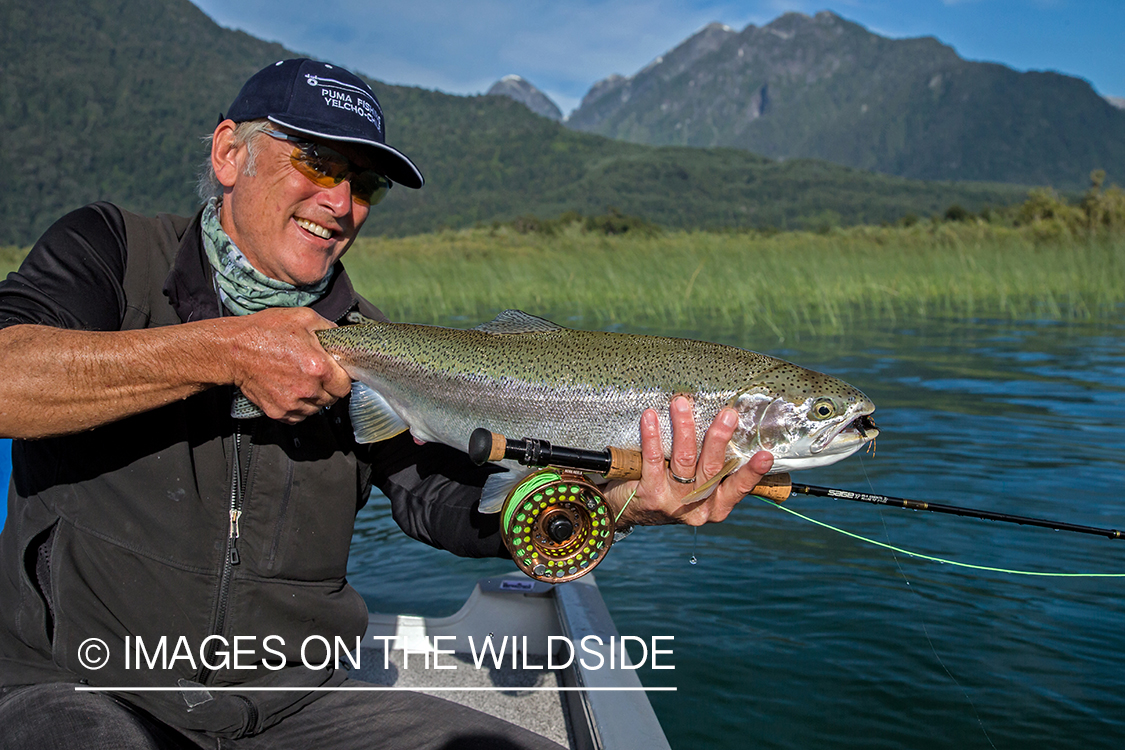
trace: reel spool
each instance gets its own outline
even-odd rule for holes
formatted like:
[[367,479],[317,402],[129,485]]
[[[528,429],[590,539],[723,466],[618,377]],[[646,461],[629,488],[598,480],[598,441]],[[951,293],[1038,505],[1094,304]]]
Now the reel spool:
[[589,572],[603,560],[613,541],[615,523],[609,506],[602,492],[581,474],[551,467],[534,473],[517,485],[509,494],[501,510],[501,528],[503,540],[519,568],[534,579],[550,583],[564,582],[578,578]]

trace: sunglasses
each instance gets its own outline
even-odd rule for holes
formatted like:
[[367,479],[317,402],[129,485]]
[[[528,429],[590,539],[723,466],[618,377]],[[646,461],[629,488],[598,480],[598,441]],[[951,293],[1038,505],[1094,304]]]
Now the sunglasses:
[[355,202],[366,206],[375,205],[385,198],[392,185],[391,181],[380,173],[357,165],[342,154],[325,145],[276,130],[265,130],[267,134],[275,139],[289,141],[295,145],[290,155],[291,166],[315,184],[327,188],[332,188],[346,180],[350,181],[352,198]]

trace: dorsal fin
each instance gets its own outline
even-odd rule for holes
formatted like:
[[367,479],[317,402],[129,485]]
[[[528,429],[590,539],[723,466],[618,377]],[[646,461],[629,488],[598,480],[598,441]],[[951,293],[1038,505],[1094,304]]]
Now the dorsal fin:
[[473,329],[484,332],[502,334],[533,333],[541,333],[567,330],[551,321],[518,310],[510,309],[498,314],[493,320],[478,326]]

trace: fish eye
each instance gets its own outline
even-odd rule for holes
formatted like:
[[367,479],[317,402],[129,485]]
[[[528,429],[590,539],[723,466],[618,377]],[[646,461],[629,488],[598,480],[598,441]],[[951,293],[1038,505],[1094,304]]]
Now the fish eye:
[[822,398],[815,401],[810,410],[810,416],[816,420],[826,420],[836,416],[838,410],[835,402],[829,398]]

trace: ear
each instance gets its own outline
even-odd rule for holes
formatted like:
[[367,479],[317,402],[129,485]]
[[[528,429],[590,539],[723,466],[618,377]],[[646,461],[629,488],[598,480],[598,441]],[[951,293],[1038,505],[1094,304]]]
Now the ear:
[[219,183],[226,188],[232,188],[240,172],[239,157],[239,150],[235,143],[234,133],[236,124],[229,119],[220,122],[213,134],[211,156],[212,166]]

